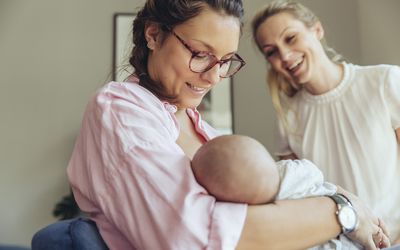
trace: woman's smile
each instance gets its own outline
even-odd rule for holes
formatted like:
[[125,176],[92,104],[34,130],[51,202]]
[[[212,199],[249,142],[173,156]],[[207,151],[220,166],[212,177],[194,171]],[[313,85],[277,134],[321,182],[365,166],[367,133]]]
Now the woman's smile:
[[199,87],[194,85],[187,82],[186,81],[186,86],[188,87],[190,91],[196,95],[203,96],[209,89],[210,88]]
[[298,58],[288,65],[287,64],[286,69],[293,79],[294,78],[298,78],[304,69],[303,64],[304,60],[304,56]]

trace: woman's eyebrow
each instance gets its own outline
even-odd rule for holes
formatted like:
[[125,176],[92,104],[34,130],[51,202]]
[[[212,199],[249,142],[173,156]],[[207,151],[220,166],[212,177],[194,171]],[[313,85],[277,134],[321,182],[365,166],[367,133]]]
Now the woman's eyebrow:
[[[206,49],[206,50],[211,51],[212,51],[214,55],[215,49],[213,46],[206,42],[202,40],[196,39],[192,39],[194,38],[188,40],[194,41],[198,43],[200,43],[207,48]],[[223,57],[233,54],[237,53],[237,49],[236,51],[229,52],[223,55]],[[203,51],[202,49],[201,51]]]
[[[286,28],[282,30],[278,37],[279,39],[282,38],[282,37],[288,29],[292,28],[293,27],[290,26],[286,27]],[[261,48],[263,49],[267,47],[274,46],[271,44],[263,44]]]

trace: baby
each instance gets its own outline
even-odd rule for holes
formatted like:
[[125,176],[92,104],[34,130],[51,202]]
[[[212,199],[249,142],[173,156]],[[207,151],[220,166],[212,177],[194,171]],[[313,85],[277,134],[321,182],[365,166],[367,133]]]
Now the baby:
[[[214,138],[203,145],[196,153],[192,161],[192,167],[196,180],[212,195],[220,201],[246,203],[249,204],[263,204],[283,199],[295,199],[316,196],[332,195],[336,193],[337,187],[331,183],[325,182],[321,171],[311,162],[307,160],[286,160],[275,162],[263,145],[256,140],[246,136],[236,135],[225,135]],[[351,241],[346,236],[341,235],[339,240],[332,240],[323,245],[318,246],[311,249],[363,249]]]
[[196,153],[192,161],[192,169],[198,182],[211,194],[221,201],[235,202],[253,204],[263,204],[273,201],[279,190],[280,180],[278,169],[274,161],[266,149],[257,141],[249,137],[234,135],[226,135],[217,137],[203,145]]
[[192,169],[197,181],[211,194],[221,201],[248,203],[249,204],[263,204],[271,202],[277,199],[294,199],[314,196],[333,195],[337,190],[335,185],[325,182],[321,171],[311,162],[307,160],[286,160],[275,162],[269,153],[261,143],[254,139],[246,136],[236,135],[225,135],[217,137],[203,145],[196,153],[192,161]]

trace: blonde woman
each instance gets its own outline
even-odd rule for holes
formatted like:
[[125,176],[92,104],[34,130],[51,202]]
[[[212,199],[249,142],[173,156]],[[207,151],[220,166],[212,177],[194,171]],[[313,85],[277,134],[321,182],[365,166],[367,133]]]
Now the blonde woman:
[[307,8],[299,3],[286,1],[276,1],[269,4],[254,17],[252,24],[254,40],[268,63],[268,83],[273,102],[279,119],[277,154],[281,159],[296,158],[308,158],[320,167],[328,181],[335,183],[355,193],[371,207],[374,212],[386,222],[391,232],[392,242],[399,242],[400,232],[400,151],[400,68],[392,65],[360,66],[341,61],[341,57],[326,46],[324,39],[324,28],[316,16]]

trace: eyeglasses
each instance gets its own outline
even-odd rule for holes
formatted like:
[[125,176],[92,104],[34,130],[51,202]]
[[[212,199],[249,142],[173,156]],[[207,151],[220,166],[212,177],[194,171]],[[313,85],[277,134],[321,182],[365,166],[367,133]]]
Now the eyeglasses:
[[219,75],[222,78],[227,78],[233,75],[239,71],[245,64],[245,62],[239,55],[235,53],[232,57],[225,59],[218,60],[216,56],[209,52],[201,51],[197,51],[192,48],[178,35],[171,29],[168,29],[182,44],[186,48],[190,51],[192,55],[189,63],[189,67],[192,72],[199,73],[203,73],[213,68],[216,64],[220,64]]

